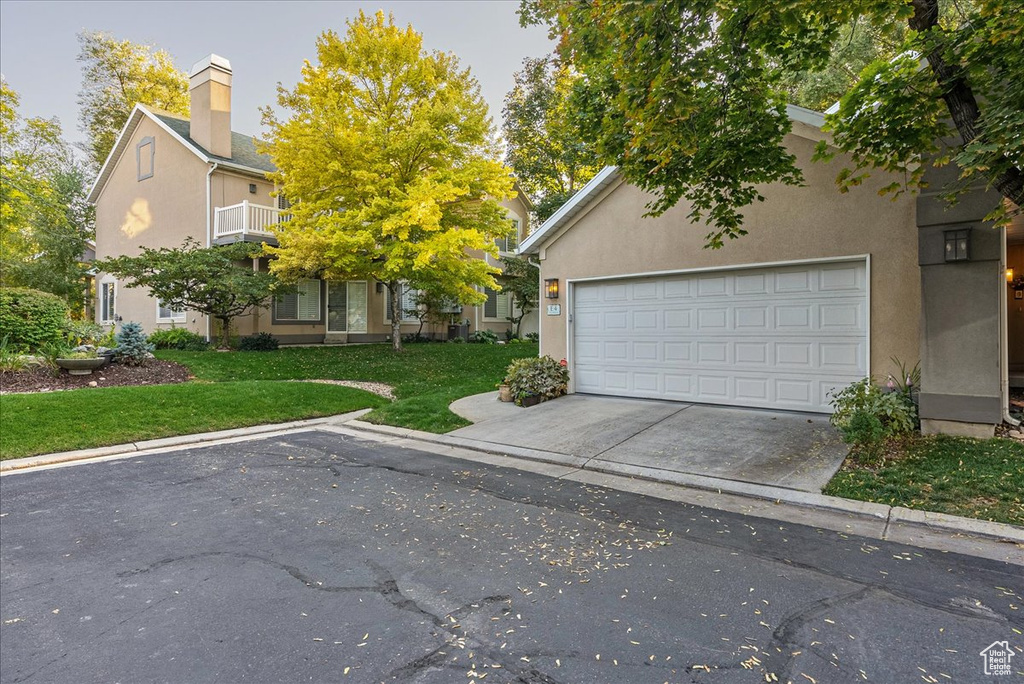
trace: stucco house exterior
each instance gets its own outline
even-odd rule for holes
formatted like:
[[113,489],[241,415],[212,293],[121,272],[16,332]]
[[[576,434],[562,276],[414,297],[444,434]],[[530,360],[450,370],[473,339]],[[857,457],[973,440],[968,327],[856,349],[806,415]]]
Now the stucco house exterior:
[[[288,209],[265,174],[275,169],[267,156],[258,153],[252,137],[231,130],[231,68],[228,60],[213,54],[195,64],[190,72],[191,118],[184,118],[136,105],[88,196],[96,208],[96,258],[138,254],[141,248],[179,247],[188,236],[209,247],[243,240],[277,244],[272,229]],[[282,343],[337,343],[382,341],[390,337],[390,312],[386,288],[375,282],[329,282],[311,279],[298,282],[296,292],[281,296],[268,307],[234,321],[232,334],[247,335],[258,331],[271,333]],[[147,332],[176,325],[213,338],[215,323],[197,312],[169,310],[142,288],[128,289],[110,274],[97,273],[95,278],[97,297],[96,322],[105,325],[137,320]],[[487,304],[451,312],[453,319],[468,323],[469,332],[486,328],[501,334],[510,328],[511,299],[507,293],[487,291]],[[517,188],[517,197],[503,203],[510,219],[518,224],[518,235],[502,241],[498,251],[511,255],[529,230],[530,199]],[[402,312],[404,334],[417,332],[420,323]],[[521,332],[536,331],[536,315],[524,320]],[[437,336],[446,335],[448,331],[426,327],[423,332]],[[501,265],[481,252],[471,255]],[[253,267],[267,269],[265,258]],[[404,301],[411,302],[413,293],[409,292]]]
[[[871,374],[879,378],[898,371],[892,359],[922,368],[920,407],[924,431],[990,436],[1007,411],[1009,379],[1024,369],[1024,301],[1016,298],[1006,268],[1024,269],[1024,224],[998,230],[981,221],[1001,199],[979,187],[950,209],[933,193],[881,197],[877,191],[891,181],[878,174],[847,193],[838,193],[834,180],[845,159],[811,163],[816,142],[827,139],[821,114],[791,106],[792,132],[784,142],[804,172],[806,183],[802,188],[775,184],[760,189],[767,200],[744,209],[746,234],[717,250],[703,249],[706,226],[691,224],[685,200],[659,217],[644,218],[650,195],[625,182],[614,167],[606,168],[521,244],[520,252],[538,261],[548,295],[540,307],[541,353],[568,360],[573,392],[827,413],[832,391]],[[943,179],[933,172],[930,187],[939,188]]]

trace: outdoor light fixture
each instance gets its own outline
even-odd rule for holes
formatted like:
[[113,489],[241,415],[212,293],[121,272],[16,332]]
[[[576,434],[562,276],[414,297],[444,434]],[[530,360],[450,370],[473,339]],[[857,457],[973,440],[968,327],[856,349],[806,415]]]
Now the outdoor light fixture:
[[945,244],[944,255],[945,262],[965,261],[970,259],[970,236],[971,228],[963,229],[944,231]]
[[255,184],[249,184],[249,193],[252,194],[256,194],[257,190],[257,185]]
[[1012,284],[1014,280],[1014,268],[1006,268],[1005,274],[1006,280],[1008,284]]
[[551,299],[557,299],[559,295],[559,282],[557,278],[552,279],[545,279],[544,281],[546,298]]
[[381,294],[383,291],[383,283],[379,281],[378,280],[375,284],[375,290],[377,294]]

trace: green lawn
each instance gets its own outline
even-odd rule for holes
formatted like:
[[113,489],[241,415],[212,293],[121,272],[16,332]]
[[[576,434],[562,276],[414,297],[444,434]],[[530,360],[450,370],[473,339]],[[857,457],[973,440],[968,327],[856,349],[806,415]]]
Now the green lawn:
[[[157,352],[158,357],[188,365],[198,381],[178,385],[85,389],[54,393],[0,396],[0,459],[130,442],[146,439],[337,414],[360,408],[376,408],[366,419],[372,422],[443,433],[468,423],[448,410],[448,405],[457,398],[494,389],[512,359],[537,354],[537,344],[495,345],[413,344],[397,355],[387,345],[287,348],[269,352]],[[360,390],[320,384],[278,382],[296,379],[343,379],[381,382],[394,386],[397,399],[394,403]]]
[[0,433],[0,458],[4,459],[137,441],[141,440],[331,415],[383,404],[386,400],[356,389],[320,384],[242,381],[219,383],[203,383],[76,390],[41,394],[7,395],[0,397],[3,429]]
[[881,465],[867,466],[850,457],[825,489],[824,494],[1020,525],[1024,525],[1024,444],[1008,439],[979,440],[944,436],[912,438],[905,443],[901,453],[887,459]]

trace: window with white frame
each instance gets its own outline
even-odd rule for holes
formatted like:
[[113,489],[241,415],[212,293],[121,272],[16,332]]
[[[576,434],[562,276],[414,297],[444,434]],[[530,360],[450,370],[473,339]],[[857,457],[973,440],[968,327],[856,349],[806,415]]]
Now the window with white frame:
[[[417,308],[417,298],[419,291],[410,287],[408,284],[404,282],[400,284],[400,294],[401,322],[415,322],[418,320],[414,314]],[[384,292],[386,301],[385,308],[385,320],[389,322],[392,320],[393,312],[390,291],[385,288]]]
[[322,316],[321,305],[321,281],[317,279],[301,279],[297,283],[294,291],[275,297],[273,320],[283,322],[319,322]]
[[148,136],[141,139],[136,147],[137,173],[137,180],[140,181],[150,178],[154,175],[155,155],[155,141],[152,136]]
[[484,292],[488,298],[484,304],[484,320],[491,321],[506,321],[510,313],[510,298],[508,292],[499,292],[489,288],[485,288]]
[[100,317],[101,323],[109,324],[114,322],[116,314],[115,308],[116,296],[116,282],[112,280],[107,280],[100,283]]
[[157,303],[157,318],[158,322],[185,322],[186,318],[186,313],[184,309],[175,309],[165,305],[162,301],[158,300]]
[[495,240],[495,244],[497,245],[499,252],[506,253],[512,253],[518,248],[518,239],[522,224],[520,219],[510,213],[509,219],[514,226],[514,231],[508,235]]

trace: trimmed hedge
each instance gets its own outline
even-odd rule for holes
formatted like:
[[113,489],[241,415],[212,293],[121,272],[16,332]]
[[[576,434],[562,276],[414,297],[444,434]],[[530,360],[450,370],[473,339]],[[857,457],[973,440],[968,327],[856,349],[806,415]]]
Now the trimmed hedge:
[[0,338],[6,338],[8,345],[34,352],[45,345],[64,342],[70,312],[65,302],[56,295],[28,288],[0,288]]

